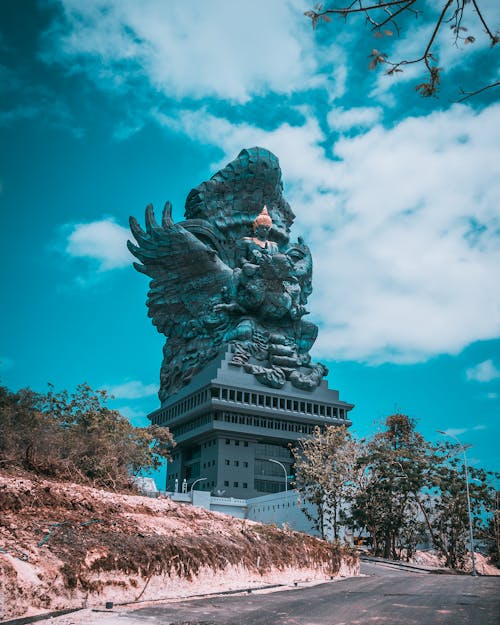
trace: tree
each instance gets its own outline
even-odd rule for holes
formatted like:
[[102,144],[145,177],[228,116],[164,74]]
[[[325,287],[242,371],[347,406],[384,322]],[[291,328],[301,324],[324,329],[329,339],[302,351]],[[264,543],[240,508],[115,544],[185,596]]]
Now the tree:
[[367,442],[364,453],[358,460],[358,465],[365,473],[367,477],[365,486],[358,491],[353,503],[351,524],[359,529],[367,529],[372,539],[372,548],[375,554],[386,558],[401,559],[404,549],[407,560],[412,555],[417,543],[422,539],[424,524],[418,513],[420,507],[419,492],[426,483],[430,457],[430,446],[415,429],[416,425],[414,420],[403,414],[395,414],[387,417],[385,424],[386,430],[376,434]]
[[305,505],[302,509],[306,515],[314,524],[324,539],[328,529],[332,528],[335,541],[339,539],[341,520],[341,510],[343,505],[352,499],[354,486],[356,482],[355,468],[358,451],[358,445],[344,426],[326,426],[323,430],[317,425],[311,437],[299,439],[298,444],[292,451],[295,461],[295,485],[306,501],[315,506],[316,514],[311,514]]
[[490,491],[492,507],[489,509],[490,515],[488,523],[482,537],[486,544],[491,561],[493,563],[500,569],[500,491],[493,489]]
[[[374,48],[370,53],[369,69],[387,67],[386,74],[393,75],[402,71],[406,66],[417,64],[424,64],[428,77],[427,82],[420,83],[415,88],[422,96],[427,97],[436,95],[440,87],[442,68],[438,64],[438,60],[434,51],[438,35],[447,25],[451,28],[454,38],[454,44],[473,45],[476,39],[463,24],[465,15],[473,15],[493,48],[500,40],[499,34],[490,28],[479,5],[481,0],[441,0],[439,11],[435,19],[431,33],[421,53],[414,58],[395,60],[391,60],[385,52]],[[373,32],[376,37],[387,39],[393,37],[395,31],[398,36],[403,23],[412,28],[416,22],[410,23],[407,18],[424,14],[426,3],[421,0],[353,0],[343,7],[333,7],[325,9],[319,4],[304,14],[311,19],[314,29],[321,22],[331,22],[333,17],[338,17],[346,22],[349,17],[362,17]],[[500,86],[498,80],[469,92],[462,91],[461,101],[488,89]]]
[[86,384],[80,384],[74,393],[70,394],[66,391],[55,393],[52,386],[47,394],[38,394],[26,388],[15,394],[0,386],[0,422],[1,426],[0,449],[3,466],[19,466],[41,474],[90,483],[96,486],[122,488],[130,485],[130,477],[145,470],[158,468],[162,459],[168,459],[173,440],[169,429],[156,426],[136,428],[117,411],[106,407],[108,396],[105,391],[94,391]]
[[[436,548],[445,559],[445,566],[460,570],[466,566],[469,549],[469,516],[465,480],[465,468],[462,459],[455,455],[461,451],[456,445],[447,443],[443,445],[438,445],[435,450],[436,458],[432,474],[433,489],[426,495],[433,542]],[[495,490],[487,484],[490,477],[500,478],[498,474],[487,472],[480,468],[468,467],[471,514],[473,526],[473,534],[476,540],[487,543],[489,539],[495,539],[489,533],[490,520],[495,521],[496,496]]]

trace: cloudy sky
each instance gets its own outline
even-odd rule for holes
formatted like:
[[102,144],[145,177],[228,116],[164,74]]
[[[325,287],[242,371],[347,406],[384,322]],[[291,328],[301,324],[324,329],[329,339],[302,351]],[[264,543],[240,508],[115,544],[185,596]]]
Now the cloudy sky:
[[[492,49],[473,10],[462,22],[476,42],[456,45],[447,24],[435,47],[443,73],[440,98],[420,98],[414,87],[426,79],[421,67],[413,64],[394,77],[366,69],[374,47],[397,59],[418,57],[424,49],[439,3],[422,0],[423,15],[378,38],[357,19],[321,25],[314,32],[303,14],[313,4],[306,0],[141,0],[2,0],[0,7],[0,196],[2,291],[0,349],[0,380],[14,390],[26,386],[43,392],[48,382],[70,390],[84,380],[96,388],[108,388],[116,398],[113,403],[136,424],[146,424],[144,415],[155,407],[163,341],[146,316],[147,279],[134,271],[126,245],[128,215],[142,219],[144,207],[151,201],[159,212],[166,200],[173,201],[175,219],[182,220],[186,194],[247,147],[264,146],[279,156],[288,200],[297,216],[292,234],[303,235],[312,249],[315,266],[311,319],[321,326],[314,356],[330,366],[329,382],[345,400],[357,404],[351,418],[359,435],[371,433],[381,419],[397,410],[417,418],[422,434],[437,441],[436,429],[444,429],[471,445],[470,462],[499,471],[500,425],[500,89],[491,89],[460,103],[461,90],[472,91],[500,78],[498,50]],[[500,6],[493,0],[479,2],[492,30],[500,29]]]

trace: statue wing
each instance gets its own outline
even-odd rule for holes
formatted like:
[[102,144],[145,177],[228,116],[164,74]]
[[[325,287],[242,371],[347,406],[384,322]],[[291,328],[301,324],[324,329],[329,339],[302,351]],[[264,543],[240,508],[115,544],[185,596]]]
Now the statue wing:
[[127,241],[128,249],[141,262],[134,262],[134,268],[151,278],[147,303],[149,315],[159,332],[169,336],[176,325],[197,321],[212,312],[213,305],[221,301],[223,289],[230,286],[233,272],[226,264],[222,262],[215,251],[210,248],[180,225],[173,222],[171,214],[172,204],[168,201],[163,211],[161,227],[156,222],[152,205],[147,206],[145,215],[146,231],[142,229],[135,218],[130,217],[130,227],[138,245]]

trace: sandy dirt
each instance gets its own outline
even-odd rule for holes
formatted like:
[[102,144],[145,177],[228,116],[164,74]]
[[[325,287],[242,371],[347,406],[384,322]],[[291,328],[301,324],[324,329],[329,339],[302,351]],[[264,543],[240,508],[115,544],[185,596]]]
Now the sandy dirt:
[[[425,552],[419,550],[411,561],[411,562],[431,568],[442,569],[444,566],[444,558],[431,551]],[[500,569],[489,563],[487,557],[480,553],[475,552],[475,561],[476,571],[481,575],[500,575]],[[473,569],[469,558],[465,568],[466,571],[470,571]]]
[[272,584],[293,584],[296,580],[320,581],[359,573],[357,555],[342,553],[331,544],[306,535],[175,503],[168,499],[152,499],[136,495],[117,494],[80,485],[52,481],[25,475],[21,477],[0,473],[0,619],[6,619],[74,607],[102,607],[108,602],[119,603],[190,596],[204,593],[249,588]]

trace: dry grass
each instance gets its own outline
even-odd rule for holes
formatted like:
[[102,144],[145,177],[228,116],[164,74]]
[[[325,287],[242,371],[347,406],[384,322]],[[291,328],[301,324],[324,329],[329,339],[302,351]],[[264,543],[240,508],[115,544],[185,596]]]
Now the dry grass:
[[287,531],[172,502],[168,499],[156,500],[134,495],[117,494],[82,486],[26,476],[19,478],[0,474],[0,543],[4,551],[0,555],[0,593],[11,607],[9,614],[23,614],[19,599],[24,597],[30,605],[41,608],[66,607],[86,598],[104,596],[113,587],[115,598],[121,588],[125,598],[137,595],[137,589],[153,579],[194,581],[209,569],[215,577],[227,571],[244,570],[250,576],[261,576],[286,569],[315,570],[326,576],[336,576],[343,564],[355,569],[357,565],[356,557],[331,544],[301,533]]

